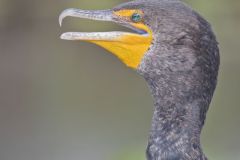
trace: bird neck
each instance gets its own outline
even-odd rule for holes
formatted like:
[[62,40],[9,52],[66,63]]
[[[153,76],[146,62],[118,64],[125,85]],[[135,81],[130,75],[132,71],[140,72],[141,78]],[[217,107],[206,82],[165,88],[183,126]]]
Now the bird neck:
[[174,160],[178,159],[187,160],[206,160],[201,148],[200,141],[200,133],[204,122],[206,111],[210,102],[206,102],[199,93],[202,91],[190,86],[187,86],[179,80],[175,81],[170,77],[168,78],[161,76],[158,77],[150,78],[146,78],[153,96],[154,100],[154,111],[152,121],[152,125],[149,137],[148,145],[147,150],[147,156],[148,160]]

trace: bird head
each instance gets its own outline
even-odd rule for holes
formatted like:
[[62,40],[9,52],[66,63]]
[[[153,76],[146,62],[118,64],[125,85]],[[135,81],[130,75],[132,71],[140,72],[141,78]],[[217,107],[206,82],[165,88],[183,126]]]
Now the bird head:
[[60,38],[67,40],[81,40],[90,42],[98,45],[106,49],[115,55],[124,63],[128,66],[132,68],[136,69],[141,62],[144,55],[150,47],[153,37],[151,28],[147,24],[146,17],[148,14],[146,9],[142,5],[142,3],[130,2],[131,3],[126,3],[109,10],[102,10],[94,11],[74,9],[68,9],[62,12],[59,19],[61,25],[63,19],[68,16],[71,16],[96,20],[106,21],[110,21],[129,28],[133,30],[133,32],[112,31],[110,32],[93,32],[89,33],[77,32],[70,32],[62,34]]
[[132,32],[115,31],[105,32],[68,32],[61,35],[62,39],[68,40],[87,41],[98,45],[108,50],[116,56],[125,64],[143,74],[150,74],[155,75],[164,70],[186,70],[191,67],[196,61],[198,54],[199,56],[197,48],[202,49],[204,43],[211,45],[211,42],[214,46],[215,40],[208,23],[189,7],[178,0],[136,0],[121,4],[111,9],[105,10],[93,10],[67,9],[62,12],[59,18],[60,26],[64,18],[69,16],[102,21],[108,21],[113,22],[125,27],[130,28]]

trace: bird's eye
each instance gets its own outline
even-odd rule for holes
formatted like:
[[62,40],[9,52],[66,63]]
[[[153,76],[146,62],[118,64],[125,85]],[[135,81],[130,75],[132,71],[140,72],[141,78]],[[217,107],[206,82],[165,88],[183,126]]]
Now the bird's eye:
[[142,15],[138,13],[134,13],[131,17],[131,20],[136,23],[142,21]]

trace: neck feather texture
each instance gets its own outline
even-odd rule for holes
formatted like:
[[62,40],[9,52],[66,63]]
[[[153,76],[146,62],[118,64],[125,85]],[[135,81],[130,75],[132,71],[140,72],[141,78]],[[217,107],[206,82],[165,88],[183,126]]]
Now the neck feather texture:
[[162,30],[165,26],[161,26],[161,31],[156,30],[154,40],[149,50],[145,55],[141,63],[138,68],[138,72],[144,77],[147,82],[154,99],[154,111],[152,121],[152,125],[149,137],[147,151],[147,160],[207,160],[201,148],[200,139],[201,132],[205,119],[216,85],[220,59],[219,54],[218,44],[212,31],[208,23],[198,16],[197,15],[198,22],[199,20],[198,28],[187,28],[183,29],[174,27],[172,30],[166,27],[166,33]]
[[167,74],[150,78],[146,78],[147,81],[154,99],[154,111],[152,121],[152,125],[149,138],[147,150],[147,156],[148,160],[205,160],[207,159],[204,155],[201,148],[200,141],[200,135],[204,122],[207,110],[212,97],[213,89],[209,89],[208,87],[204,87],[200,85],[194,85],[190,83],[197,77],[193,74],[181,72],[180,74],[175,73],[173,74]]

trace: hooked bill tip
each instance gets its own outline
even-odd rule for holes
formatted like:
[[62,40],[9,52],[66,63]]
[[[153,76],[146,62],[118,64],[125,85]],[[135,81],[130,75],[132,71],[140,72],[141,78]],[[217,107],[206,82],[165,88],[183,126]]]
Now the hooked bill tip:
[[60,28],[62,26],[62,22],[65,17],[69,16],[73,13],[74,9],[70,8],[71,9],[67,9],[62,12],[59,17],[59,22]]
[[60,27],[62,26],[62,22],[65,17],[63,13],[64,12],[62,12],[59,17],[59,21],[58,19]]

